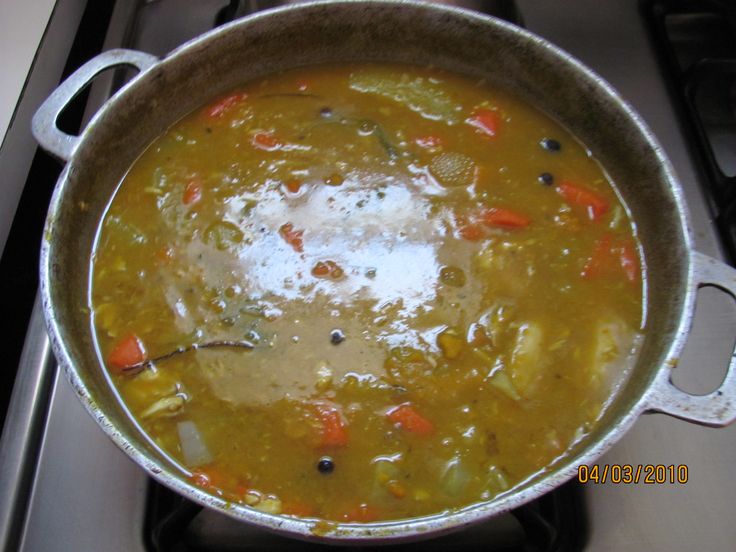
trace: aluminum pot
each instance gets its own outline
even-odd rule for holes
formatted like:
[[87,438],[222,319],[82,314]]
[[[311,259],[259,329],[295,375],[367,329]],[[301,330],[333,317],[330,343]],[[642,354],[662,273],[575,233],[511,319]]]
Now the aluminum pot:
[[[736,420],[736,361],[732,360],[720,389],[705,396],[694,396],[677,389],[670,380],[691,325],[696,289],[705,285],[716,286],[733,296],[736,292],[736,270],[692,250],[692,241],[682,191],[659,144],[634,111],[606,82],[569,55],[539,37],[502,21],[459,9],[410,1],[330,1],[305,3],[257,14],[214,30],[182,46],[163,59],[130,50],[108,50],[82,66],[45,101],[33,119],[33,131],[41,146],[67,162],[51,201],[41,253],[41,286],[44,310],[53,349],[80,399],[110,438],[155,479],[192,500],[243,521],[299,538],[338,542],[388,542],[429,537],[461,528],[531,501],[574,476],[579,465],[594,463],[646,411],[659,411],[703,425],[722,426]],[[363,524],[318,525],[313,521],[268,514],[209,495],[195,486],[151,443],[120,402],[95,347],[89,313],[90,260],[96,228],[124,173],[153,139],[198,105],[247,81],[282,69],[318,63],[357,60],[390,61],[434,65],[490,81],[509,89],[562,122],[585,143],[614,179],[639,228],[646,264],[646,334],[637,363],[596,428],[561,459],[495,499],[455,511],[408,520]],[[121,65],[134,66],[140,73],[102,107],[78,138],[62,133],[55,124],[60,111],[91,79],[104,70]]]

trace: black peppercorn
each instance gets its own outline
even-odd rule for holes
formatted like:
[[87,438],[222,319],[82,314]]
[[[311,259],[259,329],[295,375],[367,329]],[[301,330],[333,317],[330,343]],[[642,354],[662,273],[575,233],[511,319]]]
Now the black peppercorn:
[[333,345],[337,345],[341,343],[345,340],[345,336],[343,332],[339,329],[335,329],[331,331],[330,338],[331,342]]
[[554,139],[550,138],[545,138],[541,140],[540,145],[546,150],[552,152],[557,152],[561,150],[561,146],[560,142]]
[[319,472],[323,474],[327,474],[331,473],[334,469],[334,461],[329,457],[322,457],[317,464],[317,468]]
[[554,178],[552,174],[548,172],[544,172],[540,174],[538,178],[541,183],[548,186],[552,185]]

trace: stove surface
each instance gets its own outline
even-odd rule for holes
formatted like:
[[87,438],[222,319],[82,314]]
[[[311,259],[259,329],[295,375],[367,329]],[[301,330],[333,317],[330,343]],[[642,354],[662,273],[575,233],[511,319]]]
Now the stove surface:
[[[0,495],[0,512],[7,504],[5,525],[13,528],[11,542],[24,551],[73,550],[137,551],[151,548],[144,535],[150,486],[148,477],[110,442],[77,400],[64,375],[55,370],[36,307],[18,377],[21,387],[11,406],[0,452],[0,491],[13,490]],[[736,426],[716,430],[693,425],[659,414],[644,416],[598,463],[688,465],[688,484],[640,485],[589,484],[582,486],[589,520],[588,551],[730,549],[736,541],[736,525],[732,522],[736,493],[733,461],[736,457]],[[647,23],[638,0],[568,1],[518,0],[514,2],[445,2],[483,10],[503,8],[510,18],[520,15],[525,27],[565,49],[603,76],[632,104],[657,136],[674,165],[685,192],[697,251],[723,259],[705,182],[685,139],[684,128],[647,29]],[[178,2],[175,16],[149,16],[157,10],[166,11],[167,0],[140,2],[117,0],[104,48],[132,43],[160,56],[181,42],[181,37],[171,38],[161,29],[179,24],[190,37],[210,29],[221,18],[237,14],[237,3],[213,0]],[[712,390],[721,382],[736,334],[736,310],[720,291],[705,289],[699,292],[695,326],[673,380],[684,389],[701,394]],[[107,96],[115,78],[101,78],[91,89],[87,110],[88,117]],[[256,549],[278,546],[259,532],[251,529]],[[58,0],[56,13],[72,10],[79,2]],[[248,11],[274,3],[253,1],[242,3]],[[211,523],[233,523],[215,513],[207,513]],[[28,444],[28,438],[38,434],[38,450]],[[14,473],[27,489],[12,486]],[[299,543],[289,541],[277,545],[298,549]],[[48,400],[48,407],[35,403]]]

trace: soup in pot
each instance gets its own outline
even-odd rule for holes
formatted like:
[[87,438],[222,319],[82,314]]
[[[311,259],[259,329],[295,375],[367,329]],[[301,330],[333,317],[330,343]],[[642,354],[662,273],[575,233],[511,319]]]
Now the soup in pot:
[[275,514],[363,522],[422,516],[490,500],[553,465],[593,429],[628,373],[643,333],[643,266],[635,226],[612,181],[584,145],[558,123],[503,89],[436,69],[386,64],[354,64],[302,68],[253,81],[184,117],[150,145],[124,177],[101,222],[92,264],[92,321],[102,361],[127,408],[149,437],[197,486],[224,499]]

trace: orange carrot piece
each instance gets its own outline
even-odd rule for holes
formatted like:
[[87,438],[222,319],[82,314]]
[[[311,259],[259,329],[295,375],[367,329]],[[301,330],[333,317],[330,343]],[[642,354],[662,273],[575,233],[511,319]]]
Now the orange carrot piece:
[[284,185],[289,192],[293,194],[297,194],[300,190],[303,183],[301,180],[294,178],[286,181]]
[[322,425],[321,446],[326,447],[342,447],[347,445],[349,441],[349,437],[346,424],[342,416],[336,407],[327,405],[318,405],[318,411]]
[[531,219],[525,215],[509,209],[501,208],[489,208],[484,211],[482,215],[482,222],[488,226],[505,228],[509,229],[526,227],[530,224]]
[[605,198],[593,191],[579,186],[568,181],[564,181],[558,186],[557,190],[563,197],[566,202],[573,205],[584,208],[590,220],[595,221],[601,218],[610,208],[609,202]]
[[404,403],[388,411],[387,416],[390,421],[398,425],[404,430],[421,435],[428,435],[434,431],[434,425],[428,420],[422,416],[408,403]]
[[331,260],[325,261],[318,261],[313,268],[311,272],[313,276],[323,278],[330,277],[334,279],[340,279],[344,274],[344,270],[335,262]]
[[191,205],[200,201],[202,197],[202,187],[200,179],[191,179],[187,184],[185,188],[182,201],[186,205]]
[[294,230],[292,223],[286,223],[280,227],[279,232],[282,237],[295,251],[300,253],[303,252],[303,230]]
[[131,334],[119,342],[115,346],[108,356],[108,362],[115,373],[121,373],[124,369],[142,362],[146,359],[145,350],[138,337],[134,334]]
[[273,151],[278,149],[283,145],[272,133],[266,132],[258,132],[253,135],[252,142],[253,146],[259,149],[267,151]]
[[487,109],[481,108],[474,111],[470,118],[468,118],[466,122],[477,129],[482,133],[492,138],[497,136],[501,122],[501,119],[498,112]]
[[609,233],[605,233],[596,241],[591,255],[587,261],[581,273],[584,278],[589,279],[597,277],[604,272],[610,270],[611,264],[612,237]]
[[225,114],[233,107],[245,100],[249,96],[243,92],[237,92],[225,96],[217,100],[205,108],[205,114],[211,118],[220,118]]

